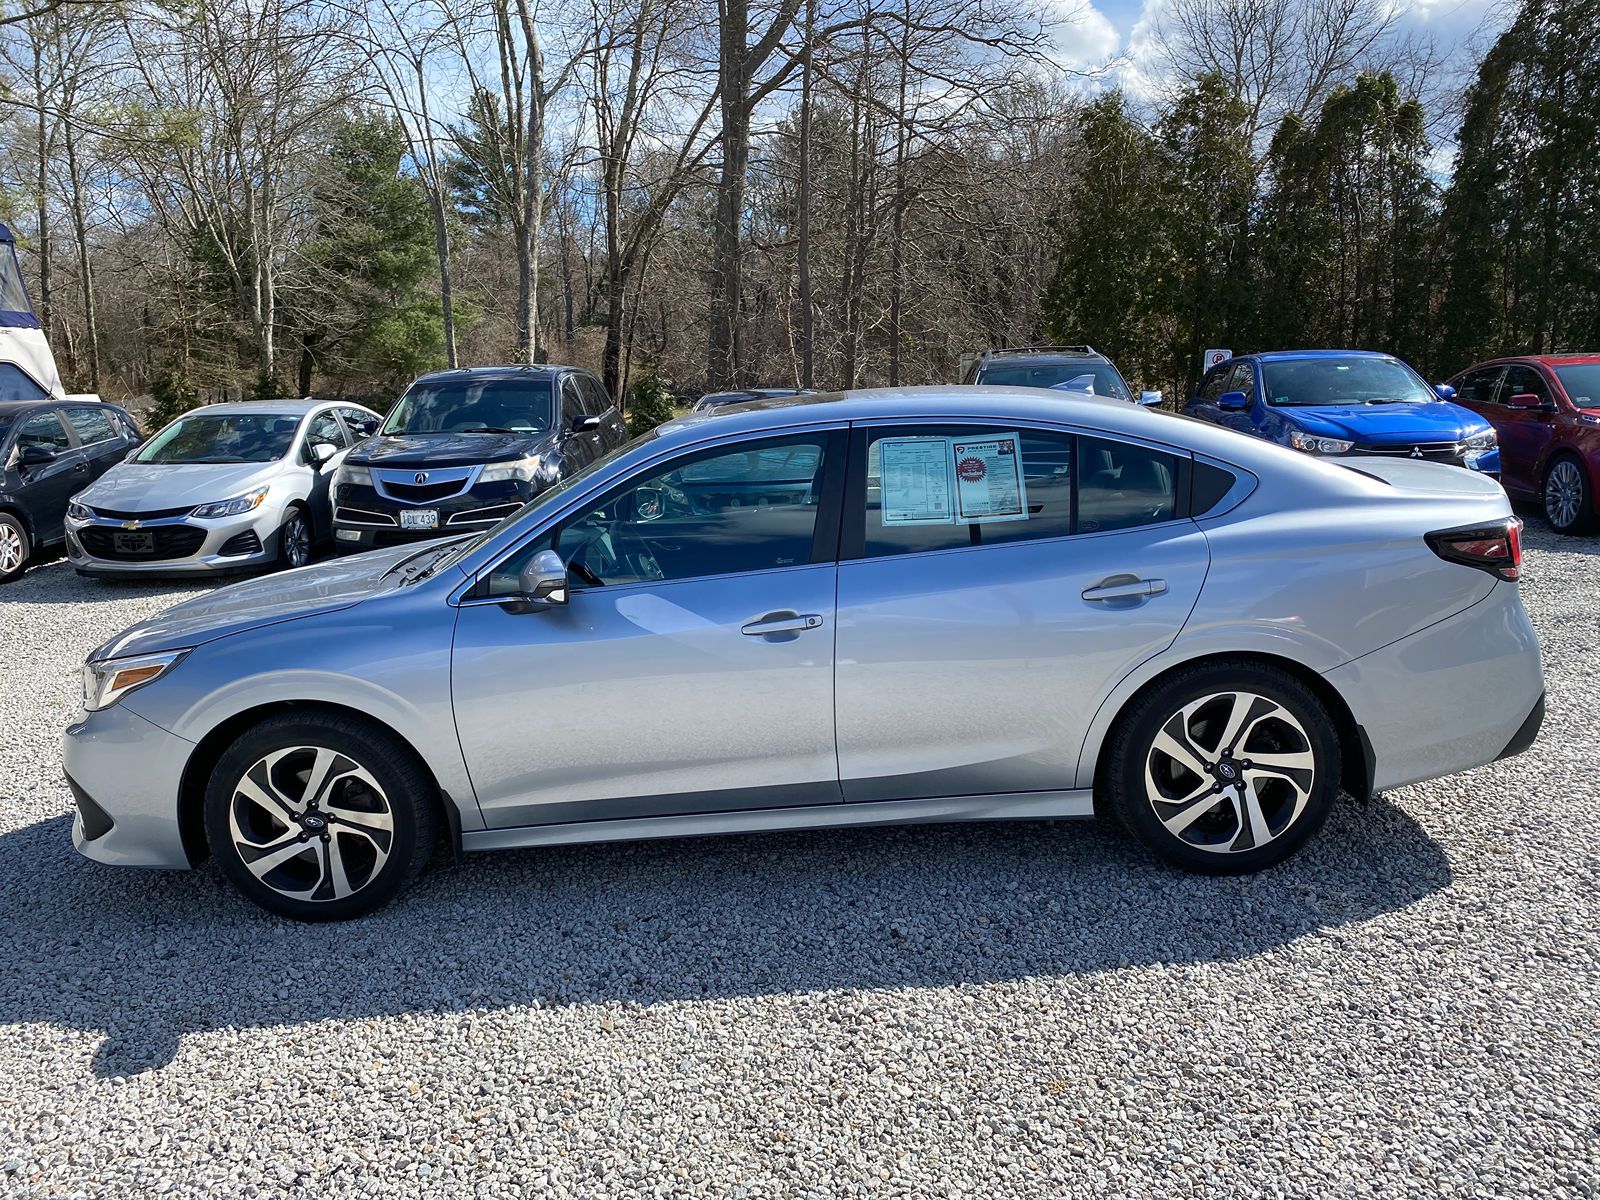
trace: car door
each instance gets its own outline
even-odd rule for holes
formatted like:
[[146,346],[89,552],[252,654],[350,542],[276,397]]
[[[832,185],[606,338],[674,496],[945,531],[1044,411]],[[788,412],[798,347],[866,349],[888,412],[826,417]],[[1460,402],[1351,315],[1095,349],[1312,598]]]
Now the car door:
[[[64,538],[64,518],[68,500],[89,483],[87,459],[76,446],[59,412],[51,407],[32,411],[20,419],[10,452],[11,464],[20,482],[16,494],[26,509],[36,545],[53,543]],[[50,461],[34,464],[24,463],[22,456],[30,446],[52,454]]]
[[[597,499],[585,501],[485,573],[460,604],[452,661],[452,693],[459,739],[482,811],[492,827],[834,803],[840,800],[834,733],[833,637],[838,508],[846,433],[837,429],[719,444],[645,467]],[[553,549],[570,567],[567,603],[537,612],[517,601],[517,575],[535,553]],[[776,461],[787,469],[804,450],[814,471],[807,488],[761,505],[733,502],[762,486]],[[684,476],[717,476],[724,491],[685,492]]]
[[[331,536],[332,522],[330,484],[349,444],[348,436],[334,410],[330,408],[316,413],[306,425],[295,461],[309,472],[307,483],[307,502],[311,512],[313,534],[318,537]],[[320,442],[335,446],[336,455],[319,465],[311,449]]]
[[[1541,470],[1545,453],[1554,436],[1557,412],[1549,385],[1537,369],[1523,364],[1514,364],[1507,367],[1495,398],[1500,415],[1495,424],[1499,440],[1502,478],[1518,491],[1536,494],[1542,490]],[[1538,408],[1518,408],[1509,406],[1511,396],[1532,394],[1541,401]]]
[[[1099,702],[1130,668],[1172,643],[1196,601],[1209,561],[1205,538],[1177,507],[1189,463],[1175,452],[1126,441],[1023,427],[893,423],[863,427],[854,434],[850,487],[845,499],[835,652],[838,756],[843,796],[849,802],[1074,789],[1080,747]],[[1015,488],[1014,510],[963,520],[958,499],[969,475],[983,485],[995,470],[1009,480],[1006,444],[1020,446],[1021,484],[1000,486],[1002,500]]]
[[63,412],[78,437],[87,466],[86,477],[89,482],[97,479],[123,459],[135,443],[123,430],[110,411],[99,405],[66,406]]
[[565,476],[576,472],[598,457],[596,439],[590,434],[573,431],[587,416],[585,400],[579,377],[569,373],[562,378],[557,394],[557,428],[559,432],[561,457],[561,474]]

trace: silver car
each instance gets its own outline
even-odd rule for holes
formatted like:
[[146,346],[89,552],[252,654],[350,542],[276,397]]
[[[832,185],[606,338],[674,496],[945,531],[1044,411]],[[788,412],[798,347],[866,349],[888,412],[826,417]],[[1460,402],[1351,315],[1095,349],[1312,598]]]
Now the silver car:
[[1083,817],[1106,810],[1165,860],[1206,873],[1250,872],[1283,860],[1318,830],[1340,791],[1361,795],[1474,767],[1526,748],[1541,723],[1543,690],[1537,642],[1519,598],[1520,526],[1493,481],[1426,462],[1371,460],[1352,470],[1217,427],[1112,400],[1028,390],[954,387],[799,397],[670,422],[566,479],[487,533],[345,559],[216,591],[126,630],[92,653],[84,668],[85,713],[65,733],[65,767],[78,808],[74,845],[100,863],[184,869],[210,853],[244,893],[272,911],[310,920],[353,916],[388,900],[419,873],[441,837],[461,851],[728,832],[914,822]]
[[153,435],[145,445],[72,499],[66,517],[68,557],[83,576],[209,574],[278,565],[295,568],[309,562],[315,542],[333,537],[328,485],[353,440],[366,435],[382,420],[376,413],[354,404],[306,399],[213,404],[184,414]]

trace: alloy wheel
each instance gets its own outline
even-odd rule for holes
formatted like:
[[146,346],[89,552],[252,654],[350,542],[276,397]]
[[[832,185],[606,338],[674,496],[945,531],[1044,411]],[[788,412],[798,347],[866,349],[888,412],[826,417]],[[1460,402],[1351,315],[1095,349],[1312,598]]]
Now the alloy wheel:
[[1145,786],[1149,803],[1166,830],[1194,848],[1220,854],[1237,853],[1259,848],[1287,832],[1305,810],[1316,781],[1316,757],[1309,736],[1296,715],[1274,700],[1248,691],[1213,693],[1186,705],[1163,722],[1145,758]]
[[0,523],[0,575],[5,575],[19,570],[23,563],[23,548],[21,534],[9,524]]
[[235,852],[247,870],[269,889],[287,898],[305,901],[332,901],[351,896],[372,882],[387,862],[395,837],[393,810],[383,789],[371,773],[349,756],[324,747],[300,746],[273,751],[255,762],[235,783],[228,809],[229,830]]
[[306,565],[310,560],[311,540],[309,528],[304,518],[298,513],[293,513],[283,528],[281,536],[283,540],[284,554],[290,567],[300,567]]
[[1583,486],[1578,466],[1569,460],[1561,459],[1551,466],[1547,476],[1544,492],[1544,502],[1547,517],[1552,525],[1559,529],[1565,529],[1578,522],[1582,501]]

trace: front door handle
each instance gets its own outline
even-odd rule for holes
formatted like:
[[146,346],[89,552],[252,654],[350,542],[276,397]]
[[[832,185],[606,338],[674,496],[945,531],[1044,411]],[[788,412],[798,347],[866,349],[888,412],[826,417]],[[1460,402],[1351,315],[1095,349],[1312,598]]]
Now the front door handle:
[[1143,598],[1162,594],[1167,591],[1167,582],[1162,579],[1144,579],[1123,577],[1114,582],[1108,582],[1085,589],[1081,594],[1082,599],[1092,602],[1099,602]]
[[801,614],[790,611],[767,613],[743,625],[740,631],[747,636],[762,636],[794,634],[821,627],[824,623],[821,614]]
[[84,472],[88,470],[88,464],[85,462],[80,462],[74,465],[73,470],[76,472]]

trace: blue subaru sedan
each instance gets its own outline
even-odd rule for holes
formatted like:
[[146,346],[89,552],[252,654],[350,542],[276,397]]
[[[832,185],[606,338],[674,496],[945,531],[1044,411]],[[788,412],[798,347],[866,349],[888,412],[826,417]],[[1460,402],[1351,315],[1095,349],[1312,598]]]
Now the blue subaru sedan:
[[1265,352],[1234,357],[1208,370],[1183,413],[1315,455],[1407,457],[1449,463],[1498,477],[1500,468],[1496,432],[1486,419],[1450,401],[1454,389],[1430,387],[1410,366],[1394,356],[1370,351],[1302,350]]

